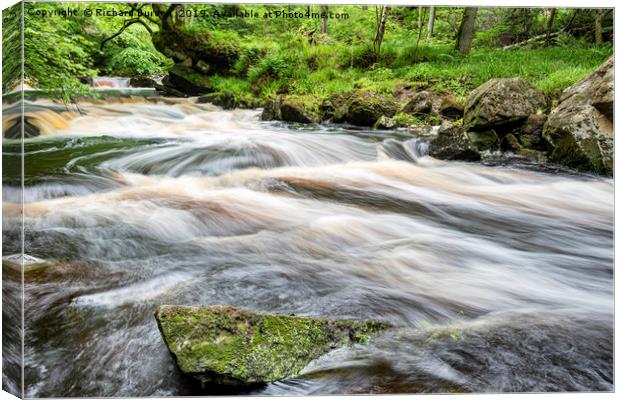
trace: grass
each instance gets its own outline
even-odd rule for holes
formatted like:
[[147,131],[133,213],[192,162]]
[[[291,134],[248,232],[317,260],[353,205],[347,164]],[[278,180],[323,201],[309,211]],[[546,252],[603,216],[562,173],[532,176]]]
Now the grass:
[[506,51],[499,49],[483,48],[475,49],[466,57],[454,52],[449,45],[421,46],[416,50],[412,45],[402,47],[388,43],[383,46],[380,60],[373,59],[366,46],[345,46],[329,43],[312,46],[300,40],[266,55],[247,67],[247,72],[234,77],[216,77],[214,85],[218,91],[229,92],[238,96],[253,97],[262,101],[281,93],[300,95],[310,94],[325,97],[335,93],[343,93],[356,89],[366,89],[389,95],[394,94],[399,86],[415,84],[424,84],[439,92],[451,93],[463,100],[471,90],[492,78],[521,77],[531,82],[552,98],[557,98],[563,90],[589,73],[614,53],[612,47],[555,47]]

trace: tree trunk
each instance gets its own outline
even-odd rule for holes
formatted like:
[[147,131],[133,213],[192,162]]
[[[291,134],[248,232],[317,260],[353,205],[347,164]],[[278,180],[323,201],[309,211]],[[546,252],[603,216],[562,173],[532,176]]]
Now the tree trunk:
[[327,21],[328,7],[329,6],[326,5],[322,6],[322,33],[325,34],[327,33]]
[[435,6],[430,6],[429,18],[428,23],[427,30],[426,43],[430,43],[431,40],[434,27],[435,13]]
[[423,33],[424,22],[425,16],[425,8],[423,7],[419,7],[418,9],[419,13],[418,24],[418,34],[417,38],[416,47],[416,49],[422,37]]
[[457,50],[464,55],[468,54],[471,48],[471,45],[474,34],[475,24],[475,19],[477,14],[478,8],[476,7],[466,7],[464,11],[463,15],[457,36],[457,40],[455,48]]
[[380,54],[380,48],[382,43],[386,25],[387,17],[389,9],[389,6],[382,6],[381,9],[381,16],[377,28],[376,36],[373,45],[374,45],[375,53],[376,57],[378,58]]
[[423,15],[424,11],[424,7],[420,7],[422,6],[418,7],[418,32],[421,32],[423,28],[423,19],[424,19]]
[[595,23],[595,44],[598,46],[602,44],[603,42],[603,38],[602,34],[603,24],[604,10],[599,8],[596,12]]
[[549,8],[549,16],[547,21],[546,30],[546,34],[545,45],[549,47],[551,36],[551,31],[552,31],[555,18],[556,14],[556,10],[555,8],[551,8],[550,10]]

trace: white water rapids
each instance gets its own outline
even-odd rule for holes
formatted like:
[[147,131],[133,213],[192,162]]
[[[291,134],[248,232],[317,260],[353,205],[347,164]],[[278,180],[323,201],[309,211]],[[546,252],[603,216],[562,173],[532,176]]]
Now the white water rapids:
[[[259,121],[256,111],[224,111],[207,104],[171,100],[117,104],[80,104],[82,114],[46,112],[47,103],[30,104],[44,129],[41,137],[26,140],[25,253],[52,262],[49,268],[26,275],[26,397],[77,396],[155,396],[196,394],[196,388],[178,372],[157,330],[152,311],[160,304],[226,304],[266,312],[339,318],[379,319],[399,326],[368,345],[334,351],[309,365],[302,376],[250,391],[254,394],[290,394],[613,390],[613,183],[610,179],[509,163],[493,166],[435,160],[424,155],[425,142],[406,132],[385,132],[329,126],[295,126]],[[19,253],[19,193],[17,186],[4,182],[4,254]],[[5,280],[5,299],[16,293],[17,285]],[[4,140],[5,161],[11,157],[10,141]]]

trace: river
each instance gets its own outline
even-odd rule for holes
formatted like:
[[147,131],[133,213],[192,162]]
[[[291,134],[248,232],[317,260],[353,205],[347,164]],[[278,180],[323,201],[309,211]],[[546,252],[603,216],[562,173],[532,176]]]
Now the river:
[[[223,393],[218,388],[203,393],[179,373],[159,333],[152,313],[160,304],[226,304],[266,312],[339,318],[379,319],[399,326],[365,345],[333,351],[309,365],[299,377],[240,392],[266,395],[368,393],[554,391],[613,391],[613,180],[549,167],[506,162],[486,164],[438,161],[427,156],[425,140],[405,131],[386,132],[335,126],[308,126],[259,121],[259,111],[227,110],[186,100],[136,101],[90,105],[58,113],[45,100],[26,104],[44,128],[41,136],[25,140],[24,214],[26,254],[49,261],[49,267],[25,273],[25,380],[27,397],[99,396],[160,396]],[[4,140],[3,254],[20,253],[19,141]],[[17,299],[19,276],[5,270],[4,303]],[[17,384],[5,372],[5,388]],[[4,311],[5,323],[15,311]]]

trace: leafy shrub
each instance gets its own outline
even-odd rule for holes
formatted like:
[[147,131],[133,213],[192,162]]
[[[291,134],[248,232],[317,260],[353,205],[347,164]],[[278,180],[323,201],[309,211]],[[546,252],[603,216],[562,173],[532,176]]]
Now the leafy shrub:
[[109,74],[126,76],[137,75],[142,75],[158,73],[162,72],[166,61],[165,58],[157,53],[137,48],[130,47],[122,50],[114,55],[109,61],[107,70]]

